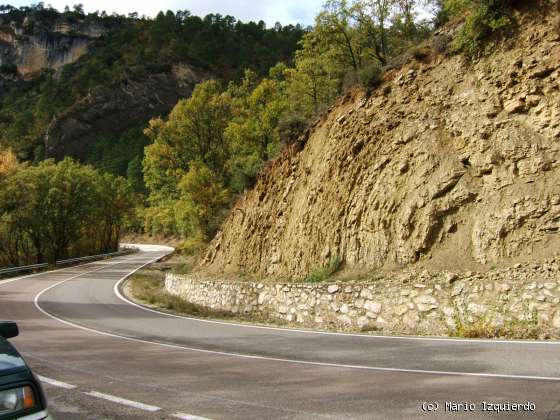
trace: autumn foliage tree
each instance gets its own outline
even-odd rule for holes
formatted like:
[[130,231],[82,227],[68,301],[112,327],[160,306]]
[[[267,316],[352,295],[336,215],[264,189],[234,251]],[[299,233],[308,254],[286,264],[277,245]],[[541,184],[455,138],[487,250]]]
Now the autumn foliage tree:
[[117,250],[122,226],[132,204],[128,185],[124,179],[100,173],[91,168],[67,159],[57,164],[50,160],[35,166],[17,163],[11,152],[2,152],[0,156],[0,266],[10,266],[49,262],[70,257],[109,252]]
[[233,197],[251,185],[264,164],[278,153],[282,146],[279,124],[289,108],[286,89],[287,83],[285,66],[279,65],[272,68],[268,77],[260,80],[254,72],[248,70],[240,83],[230,83],[228,87],[221,87],[218,82],[211,80],[198,85],[191,97],[178,103],[166,120],[153,119],[145,133],[152,139],[152,144],[146,148],[146,155],[143,163],[145,183],[149,191],[148,200],[150,205],[145,211],[145,230],[150,233],[172,235],[183,237],[196,236],[208,239],[214,235]]
[[197,86],[191,98],[179,102],[166,119],[153,119],[145,132],[152,142],[146,149],[143,168],[149,206],[144,212],[145,230],[150,233],[210,239],[215,233],[233,198],[251,186],[264,165],[278,154],[284,145],[295,139],[305,127],[306,122],[323,112],[341,92],[345,77],[349,74],[372,73],[370,67],[384,65],[399,50],[395,38],[402,37],[402,43],[412,42],[419,24],[415,21],[417,4],[415,0],[328,0],[321,13],[317,16],[314,28],[303,36],[292,67],[281,63],[271,68],[267,77],[261,77],[255,71],[247,70],[241,82],[231,82],[226,87],[211,79]]

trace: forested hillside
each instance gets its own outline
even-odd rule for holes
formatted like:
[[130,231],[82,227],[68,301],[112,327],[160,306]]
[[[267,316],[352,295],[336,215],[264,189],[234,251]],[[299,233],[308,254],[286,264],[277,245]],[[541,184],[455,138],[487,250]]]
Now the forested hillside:
[[[62,13],[41,5],[14,9],[3,5],[4,13],[0,15],[0,32],[5,33],[0,42],[2,79],[11,81],[12,88],[6,88],[0,98],[0,144],[4,147],[12,147],[22,159],[38,161],[50,156],[58,158],[70,155],[124,175],[130,162],[136,157],[140,159],[142,150],[147,141],[142,132],[150,117],[164,116],[180,97],[189,96],[194,84],[205,78],[214,77],[225,82],[239,79],[248,67],[258,74],[266,74],[269,68],[280,61],[290,61],[304,30],[299,27],[278,25],[267,29],[263,22],[242,23],[230,16],[211,15],[201,18],[184,11],[161,13],[154,19],[139,17],[135,13],[128,16],[108,16],[104,13],[85,14],[79,5]],[[84,36],[75,29],[63,30],[73,25],[77,28],[96,26],[102,33],[89,44],[87,53],[76,62],[57,69],[48,68],[31,75],[26,73],[26,82],[18,76],[17,58],[10,61],[10,39],[15,44],[23,39],[47,38],[46,48],[61,41]],[[117,126],[109,118],[118,113]],[[45,150],[45,140],[52,150]],[[20,61],[30,62],[33,56]],[[94,138],[89,131],[97,132]]]
[[151,140],[143,164],[144,179],[148,194],[147,208],[141,210],[139,216],[145,232],[187,238],[185,250],[197,249],[206,241],[213,238],[233,202],[254,185],[257,176],[286,146],[300,147],[313,120],[321,116],[340,95],[355,89],[375,90],[382,81],[385,74],[415,59],[423,60],[431,53],[427,40],[435,28],[444,24],[452,16],[463,16],[476,2],[465,2],[461,8],[457,3],[402,1],[349,1],[328,0],[316,18],[315,26],[302,37],[292,65],[282,62],[271,69],[264,79],[249,70],[242,81],[224,86],[211,80],[198,85],[190,99],[180,101],[167,119],[153,119],[146,131]]
[[210,15],[203,18],[190,15],[188,11],[164,12],[151,19],[132,13],[127,17],[102,13],[85,14],[80,5],[59,12],[40,3],[32,7],[0,6],[0,266],[13,266],[116,250],[122,230],[143,231],[144,185],[142,166],[145,146],[151,142],[151,130],[145,134],[150,118],[165,117],[178,100],[189,97],[198,82],[212,78],[216,86],[240,80],[248,70],[257,80],[278,62],[291,63],[297,44],[304,32],[300,26],[276,26],[268,29],[263,22],[242,23],[230,16]]

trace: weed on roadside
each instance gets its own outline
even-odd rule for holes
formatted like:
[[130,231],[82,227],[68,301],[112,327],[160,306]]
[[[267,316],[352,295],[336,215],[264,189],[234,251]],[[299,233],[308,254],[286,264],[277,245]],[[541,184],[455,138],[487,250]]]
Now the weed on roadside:
[[330,260],[327,266],[317,269],[311,272],[303,281],[305,283],[317,283],[325,281],[338,271],[339,271],[342,266],[343,260],[338,256]]
[[456,315],[454,316],[455,328],[449,331],[449,335],[453,337],[472,338],[483,338],[494,339],[498,338],[507,339],[534,339],[549,338],[547,334],[542,327],[538,325],[538,315],[536,309],[530,311],[526,309],[527,316],[523,319],[516,319],[506,322],[501,325],[497,325],[490,320],[488,316],[484,316],[477,319],[473,322],[465,322],[459,315],[456,307]]

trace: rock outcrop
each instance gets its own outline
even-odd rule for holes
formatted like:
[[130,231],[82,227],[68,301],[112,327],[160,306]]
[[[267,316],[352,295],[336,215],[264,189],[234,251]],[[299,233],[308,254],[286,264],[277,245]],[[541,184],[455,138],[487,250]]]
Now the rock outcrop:
[[301,277],[339,257],[348,269],[392,268],[424,263],[443,269],[466,269],[554,256],[560,249],[560,46],[558,33],[553,27],[554,16],[534,18],[527,16],[521,23],[521,33],[505,45],[472,62],[460,56],[436,56],[429,64],[414,62],[386,76],[384,84],[371,95],[357,91],[342,99],[311,129],[308,138],[287,150],[264,171],[253,189],[238,201],[198,268],[210,273],[230,273],[241,272],[270,277]]
[[[179,99],[190,96],[195,85],[208,76],[186,64],[177,63],[173,66],[160,66],[156,69],[131,69],[119,82],[100,85],[90,90],[88,95],[54,117],[38,142],[44,141],[45,157],[59,159],[69,156],[82,160],[87,160],[92,146],[100,139],[117,137],[130,128],[145,124],[153,117],[167,114]],[[0,98],[11,89],[17,88],[45,69],[60,70],[64,65],[73,63],[86,54],[94,41],[107,33],[112,29],[91,18],[66,18],[62,15],[48,19],[30,11],[24,17],[11,13],[0,15]]]
[[8,18],[0,16],[0,66],[16,66],[20,75],[27,77],[45,68],[58,69],[67,64],[72,63],[88,52],[88,47],[95,39],[106,33],[107,29],[95,23],[83,20],[69,21],[61,19],[47,25],[43,22],[35,22],[29,15],[22,24],[10,20]]
[[116,86],[100,86],[92,90],[87,97],[79,101],[52,121],[44,137],[46,157],[58,159],[63,159],[66,155],[85,160],[96,141],[103,138],[111,138],[131,127],[146,123],[151,117],[167,114],[179,99],[190,96],[195,85],[205,78],[205,74],[185,65],[176,65],[168,72],[155,73],[123,80]]

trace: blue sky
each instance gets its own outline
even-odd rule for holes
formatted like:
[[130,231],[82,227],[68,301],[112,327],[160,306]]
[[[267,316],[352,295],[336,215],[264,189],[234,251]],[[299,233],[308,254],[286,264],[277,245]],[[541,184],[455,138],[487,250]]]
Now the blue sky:
[[[84,9],[88,12],[105,10],[109,13],[115,11],[120,14],[127,14],[131,12],[153,16],[160,10],[190,10],[193,14],[203,16],[209,13],[219,13],[223,15],[229,14],[243,21],[254,20],[254,21],[263,20],[271,27],[277,20],[283,24],[292,23],[312,24],[314,16],[318,13],[325,0],[163,0],[157,1],[135,0],[76,0],[69,3],[68,0],[45,0],[44,4],[50,4],[61,11],[67,4],[72,5],[78,3],[84,4]],[[16,7],[38,3],[38,1],[8,0],[0,0],[1,4],[10,4]]]

